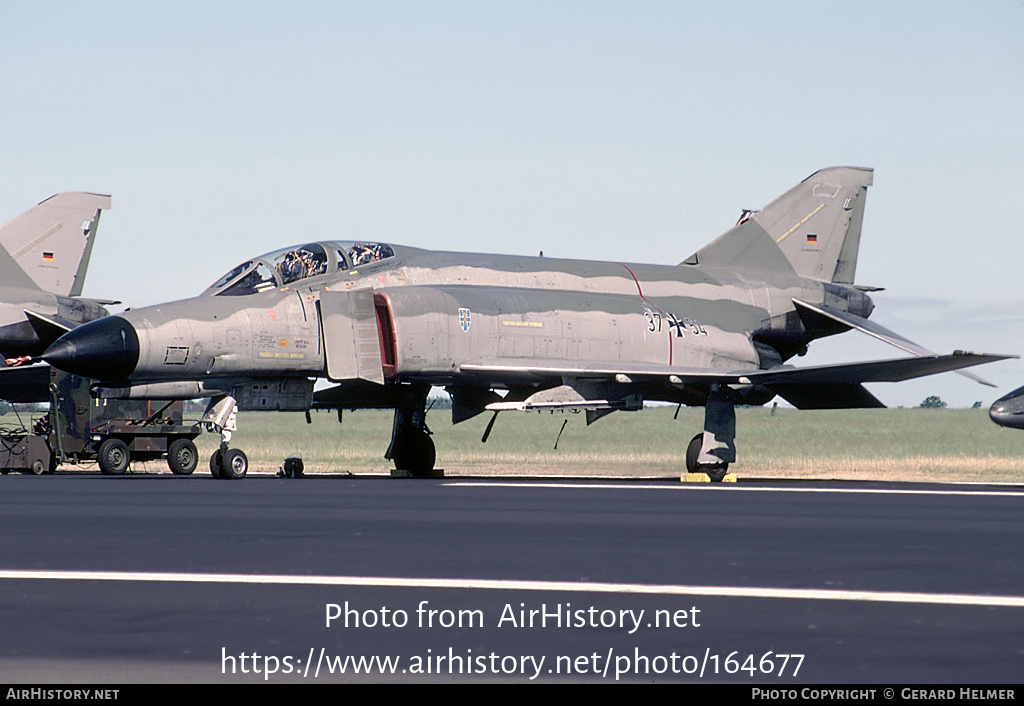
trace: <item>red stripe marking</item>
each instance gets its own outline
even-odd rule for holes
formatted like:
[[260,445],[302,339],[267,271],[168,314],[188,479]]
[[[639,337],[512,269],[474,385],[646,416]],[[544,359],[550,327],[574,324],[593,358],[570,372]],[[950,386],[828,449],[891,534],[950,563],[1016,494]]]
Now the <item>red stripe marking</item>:
[[[635,275],[629,267],[622,263],[620,263],[629,273],[637,286],[639,295],[642,300],[655,309],[662,315],[663,322],[665,318],[665,314],[663,310],[644,296],[641,286]],[[668,335],[669,351],[669,365],[673,365],[673,342],[671,334]]]

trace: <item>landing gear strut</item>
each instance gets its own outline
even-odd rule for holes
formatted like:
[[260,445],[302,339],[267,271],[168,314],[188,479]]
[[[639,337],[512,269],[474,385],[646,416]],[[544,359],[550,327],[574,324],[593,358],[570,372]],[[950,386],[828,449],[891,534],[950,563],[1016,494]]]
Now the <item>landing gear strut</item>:
[[712,482],[721,482],[727,473],[729,463],[735,462],[735,411],[733,403],[722,393],[719,387],[714,385],[706,403],[704,431],[691,439],[687,447],[686,456],[686,470],[691,473],[706,473]]
[[430,386],[417,384],[409,386],[401,404],[396,405],[391,443],[384,458],[393,460],[397,471],[405,471],[414,477],[427,477],[434,469],[436,453],[430,432],[425,423],[426,401]]

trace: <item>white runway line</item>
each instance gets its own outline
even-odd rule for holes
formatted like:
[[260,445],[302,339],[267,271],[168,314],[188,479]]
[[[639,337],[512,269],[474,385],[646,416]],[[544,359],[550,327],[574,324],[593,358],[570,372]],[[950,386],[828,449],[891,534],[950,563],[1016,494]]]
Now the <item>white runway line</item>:
[[932,495],[947,496],[952,495],[990,497],[1007,497],[1024,499],[1024,492],[1019,491],[971,490],[960,490],[944,489],[933,490],[857,488],[819,488],[738,486],[734,484],[700,484],[672,483],[656,484],[628,483],[614,484],[585,482],[571,483],[567,482],[495,481],[470,482],[466,481],[451,481],[443,484],[449,487],[490,487],[604,489],[635,490],[650,490],[742,492],[813,493],[906,495]]
[[613,583],[590,583],[538,581],[372,577],[267,575],[79,571],[0,570],[0,580],[48,580],[251,584],[398,587],[449,589],[474,589],[520,591],[553,591],[591,593],[668,595],[694,595],[706,597],[730,597],[933,604],[1024,608],[1024,596],[999,596],[897,592],[714,586],[658,585]]

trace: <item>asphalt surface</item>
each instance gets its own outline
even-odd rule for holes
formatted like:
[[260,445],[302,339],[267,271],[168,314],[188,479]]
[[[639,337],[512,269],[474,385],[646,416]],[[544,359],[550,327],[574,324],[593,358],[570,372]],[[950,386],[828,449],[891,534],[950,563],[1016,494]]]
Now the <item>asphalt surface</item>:
[[710,486],[662,482],[524,482],[342,478],[214,480],[207,477],[77,475],[0,478],[0,681],[17,683],[409,681],[681,681],[784,685],[798,683],[930,684],[1019,682],[1024,670],[1024,487],[745,482]]

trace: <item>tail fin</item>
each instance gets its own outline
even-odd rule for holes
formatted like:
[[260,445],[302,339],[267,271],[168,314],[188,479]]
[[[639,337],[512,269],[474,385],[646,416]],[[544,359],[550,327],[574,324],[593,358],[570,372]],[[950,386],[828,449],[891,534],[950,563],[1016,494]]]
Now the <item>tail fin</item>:
[[3,272],[13,272],[13,280],[21,282],[26,279],[17,273],[18,268],[39,289],[65,296],[77,296],[81,294],[101,211],[111,207],[111,195],[85,192],[65,192],[51,197],[13,219],[0,227],[0,244],[10,257],[0,257]]
[[759,211],[745,215],[737,225],[682,263],[776,271],[792,269],[803,276],[819,280],[852,285],[854,281],[867,188],[873,181],[873,169],[834,166],[816,172]]

